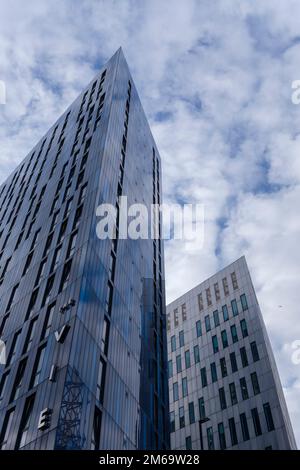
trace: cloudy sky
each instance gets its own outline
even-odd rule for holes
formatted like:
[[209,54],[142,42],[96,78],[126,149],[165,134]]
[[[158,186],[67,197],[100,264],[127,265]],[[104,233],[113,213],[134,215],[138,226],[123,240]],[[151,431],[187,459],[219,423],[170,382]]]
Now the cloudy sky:
[[300,365],[294,365],[291,360],[293,341],[300,339],[299,305],[300,281],[300,218],[300,107],[291,103],[292,81],[300,78],[300,2],[296,0],[277,1],[269,0],[167,0],[103,0],[0,0],[0,80],[5,80],[7,88],[7,104],[0,106],[0,183],[4,180],[96,73],[99,68],[121,44],[128,61],[163,160],[165,201],[201,202],[205,207],[205,241],[201,249],[190,250],[184,245],[173,242],[166,245],[166,259],[168,302],[243,254],[246,255],[275,353],[297,439],[300,447]]

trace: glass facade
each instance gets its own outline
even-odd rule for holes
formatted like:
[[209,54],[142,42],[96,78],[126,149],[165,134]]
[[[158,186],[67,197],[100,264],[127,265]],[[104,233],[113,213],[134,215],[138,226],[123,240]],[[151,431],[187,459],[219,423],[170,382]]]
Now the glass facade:
[[[0,188],[0,295],[1,299],[0,332],[8,351],[8,363],[1,368],[0,447],[8,449],[164,449],[169,447],[168,397],[163,245],[160,237],[134,240],[120,237],[119,197],[126,196],[128,204],[143,203],[150,212],[151,203],[161,201],[161,168],[159,155],[121,48]],[[115,238],[100,240],[97,235],[97,207],[102,203],[109,203],[116,209]]]

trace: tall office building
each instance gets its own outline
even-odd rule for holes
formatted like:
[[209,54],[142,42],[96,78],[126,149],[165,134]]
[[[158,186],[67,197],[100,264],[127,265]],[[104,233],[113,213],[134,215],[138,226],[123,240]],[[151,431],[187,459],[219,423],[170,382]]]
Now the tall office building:
[[[0,449],[163,449],[169,446],[168,418],[167,351],[165,309],[163,245],[160,239],[127,239],[120,236],[120,196],[127,196],[129,205],[142,202],[150,212],[150,204],[160,201],[161,181],[160,158],[123,54],[120,48],[92,82],[59,119],[0,188],[1,219],[0,232],[0,334],[6,345],[7,362],[1,366],[0,389]],[[96,229],[100,219],[95,215],[101,203],[110,204],[116,209],[115,238],[98,239]]]
[[295,449],[296,445],[280,381],[269,340],[247,266],[245,258],[243,257],[174,301],[167,308],[169,371],[169,385],[171,428],[171,449]]

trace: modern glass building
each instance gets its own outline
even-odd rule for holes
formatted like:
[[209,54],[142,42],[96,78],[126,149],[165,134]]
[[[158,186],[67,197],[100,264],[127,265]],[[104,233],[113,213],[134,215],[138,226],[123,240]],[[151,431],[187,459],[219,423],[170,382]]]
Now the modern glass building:
[[174,301],[167,308],[171,442],[171,449],[238,449],[245,450],[268,449],[297,449],[278,373],[264,323],[245,258],[243,257]]
[[[127,196],[129,204],[142,203],[150,210],[151,203],[161,201],[161,168],[159,155],[122,51],[120,48],[97,76],[58,120],[0,188],[0,338],[5,341],[7,356],[6,364],[0,366],[0,449],[162,449],[169,448],[167,362],[163,246],[160,239],[123,239],[119,236],[120,226],[119,197]],[[96,231],[98,221],[97,208],[102,202],[111,204],[116,208],[115,238],[99,240]]]

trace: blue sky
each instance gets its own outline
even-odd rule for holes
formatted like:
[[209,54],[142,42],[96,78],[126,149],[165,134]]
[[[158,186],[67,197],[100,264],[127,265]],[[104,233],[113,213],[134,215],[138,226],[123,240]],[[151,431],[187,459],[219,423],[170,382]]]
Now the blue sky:
[[125,53],[163,160],[164,202],[180,200],[203,203],[205,207],[205,242],[203,248],[188,250],[184,244],[169,242],[166,248],[167,284],[168,300],[172,300],[242,254],[246,255],[275,353],[295,431],[300,445],[300,366],[291,362],[292,342],[300,338],[299,305],[300,280],[299,219],[300,185],[300,107],[291,103],[291,82],[299,78],[300,35],[299,30],[300,4],[297,0],[274,1],[204,0],[143,0],[102,1],[90,0],[11,0],[0,4],[0,80],[5,80],[7,88],[7,105],[0,105],[0,183],[8,175],[96,73],[98,69],[121,45]]

